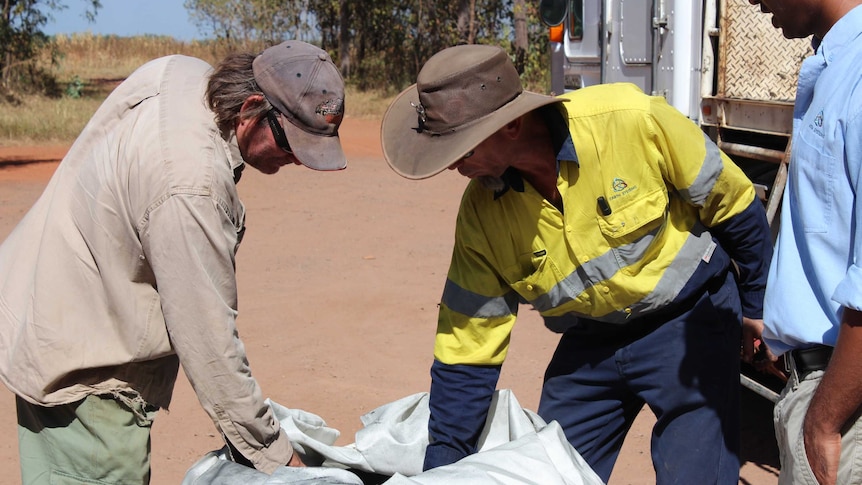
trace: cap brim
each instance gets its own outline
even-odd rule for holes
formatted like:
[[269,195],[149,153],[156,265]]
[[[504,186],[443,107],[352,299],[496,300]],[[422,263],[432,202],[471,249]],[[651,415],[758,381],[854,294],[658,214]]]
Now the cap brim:
[[490,136],[511,121],[526,113],[545,105],[562,102],[565,100],[523,90],[516,98],[487,116],[460,129],[440,135],[435,135],[418,131],[418,116],[414,105],[419,105],[418,92],[415,84],[399,94],[389,107],[383,117],[381,129],[381,142],[385,160],[396,173],[408,179],[424,179],[437,174],[449,167]]
[[303,165],[314,170],[331,171],[344,169],[348,164],[338,135],[321,135],[309,133],[295,126],[286,116],[283,125],[288,141],[295,156]]

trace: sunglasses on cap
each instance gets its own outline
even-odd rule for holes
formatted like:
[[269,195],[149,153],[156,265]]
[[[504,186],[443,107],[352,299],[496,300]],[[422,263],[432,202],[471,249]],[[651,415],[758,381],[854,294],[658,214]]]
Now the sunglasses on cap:
[[287,153],[290,154],[294,154],[290,146],[283,128],[279,122],[277,116],[280,112],[273,108],[266,112],[267,119],[277,146]]

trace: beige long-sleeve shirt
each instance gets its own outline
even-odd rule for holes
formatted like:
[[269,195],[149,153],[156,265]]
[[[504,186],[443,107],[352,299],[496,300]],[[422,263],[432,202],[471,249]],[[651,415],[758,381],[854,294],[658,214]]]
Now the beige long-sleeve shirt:
[[244,229],[244,209],[236,190],[233,171],[243,163],[235,139],[223,140],[203,96],[211,66],[198,59],[172,55],[149,62],[136,71],[106,99],[58,167],[44,193],[0,247],[0,378],[10,390],[33,404],[49,406],[73,402],[93,393],[139,396],[152,405],[168,407],[180,362],[203,406],[223,435],[259,469],[268,472],[288,462],[293,448],[269,409],[251,372],[235,324],[237,309],[235,254]]

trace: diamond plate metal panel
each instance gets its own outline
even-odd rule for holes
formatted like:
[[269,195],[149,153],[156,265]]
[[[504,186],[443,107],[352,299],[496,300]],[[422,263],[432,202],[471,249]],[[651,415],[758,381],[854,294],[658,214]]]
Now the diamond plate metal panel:
[[772,26],[772,15],[760,12],[760,7],[751,5],[748,0],[724,0],[722,10],[719,40],[719,59],[718,94],[722,97],[774,101],[793,101],[795,97],[797,76],[802,59],[812,54],[811,39],[785,39],[780,30]]

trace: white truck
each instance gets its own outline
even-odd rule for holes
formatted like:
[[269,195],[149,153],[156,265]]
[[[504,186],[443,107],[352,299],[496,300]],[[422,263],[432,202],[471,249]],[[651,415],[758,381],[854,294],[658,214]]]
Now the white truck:
[[[771,223],[775,216],[784,181],[783,163],[792,131],[792,113],[797,75],[802,59],[811,53],[811,39],[786,40],[771,24],[771,18],[745,0],[541,0],[540,15],[551,27],[551,90],[556,93],[600,83],[632,82],[648,93],[664,96],[674,106],[701,126],[758,184],[760,195],[767,201],[767,212]],[[754,161],[769,162],[765,166]]]
[[[812,52],[810,39],[787,40],[771,23],[771,15],[764,14],[747,0],[540,0],[540,17],[550,26],[551,46],[551,90],[556,94],[600,83],[632,82],[649,94],[659,95],[699,125],[753,180],[765,204],[769,221],[775,233],[778,209],[786,178],[786,165],[792,131],[792,116],[797,77],[801,61]],[[774,401],[778,398],[774,391],[743,375],[743,385]]]

